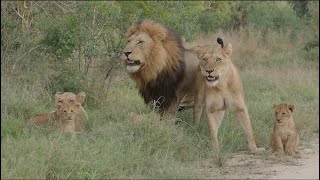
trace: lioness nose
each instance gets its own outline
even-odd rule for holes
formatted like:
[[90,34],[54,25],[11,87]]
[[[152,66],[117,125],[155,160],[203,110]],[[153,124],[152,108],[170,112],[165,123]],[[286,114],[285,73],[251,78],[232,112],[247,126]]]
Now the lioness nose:
[[123,53],[128,57],[132,52],[130,51],[126,52]]
[[215,70],[207,70],[205,71],[209,73],[207,74],[209,74]]

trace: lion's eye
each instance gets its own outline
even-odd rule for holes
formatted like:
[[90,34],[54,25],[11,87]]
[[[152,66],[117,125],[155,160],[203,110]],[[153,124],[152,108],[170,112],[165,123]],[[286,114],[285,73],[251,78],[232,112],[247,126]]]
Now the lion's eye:
[[130,40],[126,41],[129,43],[130,43]]
[[141,44],[145,41],[140,41],[142,40],[138,41],[138,44]]
[[207,61],[207,58],[204,58],[201,60],[206,61]]
[[73,112],[73,110],[70,111]]
[[60,100],[57,102],[62,103],[62,100]]
[[285,115],[284,111],[282,114],[283,115]]
[[217,61],[221,61],[221,58],[217,58],[216,62]]

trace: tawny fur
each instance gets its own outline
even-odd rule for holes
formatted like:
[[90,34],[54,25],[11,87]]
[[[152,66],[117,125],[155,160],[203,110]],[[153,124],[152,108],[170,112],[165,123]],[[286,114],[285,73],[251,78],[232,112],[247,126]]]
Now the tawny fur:
[[206,111],[208,126],[214,149],[218,149],[218,130],[224,115],[225,110],[230,107],[234,110],[237,119],[246,136],[250,150],[254,152],[262,150],[264,148],[257,148],[254,137],[252,127],[245,100],[243,88],[239,74],[236,68],[233,64],[230,58],[231,56],[232,48],[231,44],[228,44],[222,48],[218,44],[215,46],[206,45],[202,46],[196,46],[193,50],[197,53],[200,60],[196,83],[196,88],[194,104],[193,117],[195,125],[198,126],[204,104],[206,105]]
[[78,103],[74,103],[76,104],[67,104],[63,106],[61,116],[59,122],[59,126],[61,131],[73,135],[77,132],[81,132],[85,130],[88,118],[86,113],[82,106]]
[[[181,87],[188,84],[185,76],[186,71],[190,72],[194,72],[196,69],[198,61],[197,57],[183,47],[180,37],[174,32],[154,21],[150,20],[142,20],[135,23],[130,27],[127,33],[127,38],[128,42],[124,49],[124,53],[121,58],[123,64],[127,69],[131,78],[135,81],[137,88],[147,104],[158,100],[162,101],[158,105],[161,113],[165,111],[169,112],[171,114],[175,114],[179,102],[189,90],[189,89]],[[196,63],[187,63],[190,61],[194,61]]]
[[295,122],[293,118],[292,113],[294,109],[294,105],[290,104],[284,104],[284,103],[279,105],[275,104],[273,106],[273,110],[275,111],[274,126],[273,131],[270,138],[270,144],[272,149],[272,153],[277,156],[281,153],[284,152],[288,155],[295,155],[299,154],[298,148],[299,140],[299,135],[297,131],[295,126]]

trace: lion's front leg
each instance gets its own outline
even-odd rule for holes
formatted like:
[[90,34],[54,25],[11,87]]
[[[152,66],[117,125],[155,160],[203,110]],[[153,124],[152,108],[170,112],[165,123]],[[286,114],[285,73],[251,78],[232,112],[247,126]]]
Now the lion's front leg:
[[224,115],[224,113],[225,111],[218,110],[213,112],[210,112],[208,109],[207,112],[207,124],[208,122],[209,131],[212,143],[213,149],[218,150],[219,150],[218,137],[218,130]]
[[197,128],[199,124],[203,109],[205,102],[204,104],[205,98],[204,88],[202,88],[200,89],[196,91],[195,90],[194,96],[193,113],[193,119],[195,127]]
[[284,152],[290,156],[294,155],[295,154],[294,150],[296,143],[296,135],[290,135],[289,134],[288,139],[284,147]]
[[[261,149],[258,149],[256,145],[252,127],[251,122],[246,105],[243,103],[239,104],[241,105],[235,105],[235,109],[236,117],[238,121],[246,136],[249,147],[249,149],[253,152],[259,151]],[[261,151],[263,150],[262,148]]]
[[278,135],[278,137],[276,134],[272,133],[270,141],[270,144],[272,149],[272,153],[276,156],[278,156],[283,150],[283,146],[281,138],[282,137]]

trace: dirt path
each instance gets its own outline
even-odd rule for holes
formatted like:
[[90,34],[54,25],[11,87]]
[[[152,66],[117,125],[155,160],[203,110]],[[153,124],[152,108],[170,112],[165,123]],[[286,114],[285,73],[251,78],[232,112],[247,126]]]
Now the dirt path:
[[310,144],[306,145],[302,144],[301,149],[301,158],[286,156],[282,155],[279,159],[272,156],[270,156],[270,152],[266,152],[265,154],[256,155],[250,154],[247,152],[240,152],[233,155],[227,158],[223,167],[219,168],[212,166],[213,161],[209,161],[202,162],[198,164],[199,172],[199,177],[205,178],[216,179],[319,179],[319,134],[313,134],[312,140]]

